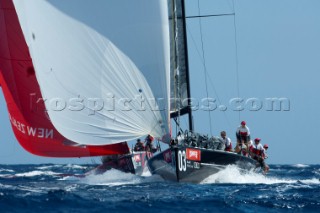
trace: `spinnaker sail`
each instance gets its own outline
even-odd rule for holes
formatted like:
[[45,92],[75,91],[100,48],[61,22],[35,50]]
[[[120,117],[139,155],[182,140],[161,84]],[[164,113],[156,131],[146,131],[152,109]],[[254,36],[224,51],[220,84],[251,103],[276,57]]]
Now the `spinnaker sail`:
[[170,139],[169,131],[170,63],[170,48],[168,20],[168,8],[166,0],[155,1],[145,0],[110,0],[106,1],[102,0],[91,1],[87,0],[28,0],[13,0],[31,56],[35,69],[35,73],[43,96],[46,100],[45,105],[52,123],[62,135],[71,140],[84,145],[96,145],[113,144],[134,139],[149,134],[166,142]]
[[52,124],[48,116],[44,105],[45,99],[42,97],[38,83],[36,78],[32,60],[30,56],[28,47],[24,38],[12,0],[0,0],[0,84],[2,88],[9,112],[9,116],[14,133],[21,146],[28,151],[36,155],[51,157],[76,157],[95,156],[117,154],[125,154],[129,152],[128,143],[121,143],[109,145],[97,146],[81,146],[77,143],[67,139],[58,132]]

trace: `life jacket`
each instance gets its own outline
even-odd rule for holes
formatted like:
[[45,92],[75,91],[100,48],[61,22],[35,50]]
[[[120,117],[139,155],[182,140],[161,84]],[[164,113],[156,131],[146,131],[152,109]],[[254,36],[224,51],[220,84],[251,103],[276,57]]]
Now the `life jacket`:
[[225,148],[225,151],[229,151],[229,153],[232,149],[232,144],[231,142],[229,146]]
[[[225,139],[222,138],[223,142],[224,140],[225,145],[225,151],[229,151],[229,153],[232,149],[232,144],[230,139],[226,137]],[[229,146],[228,147],[227,142],[229,142]]]
[[244,137],[245,136],[246,136],[250,135],[250,131],[248,127],[246,125],[245,127],[239,126],[237,130],[237,132],[239,135]]
[[141,143],[136,143],[135,148],[134,146],[134,151],[144,151],[145,148],[143,143],[139,142]]
[[247,151],[247,146],[245,145],[244,144],[241,148],[241,152],[243,156],[248,156],[249,154]]
[[150,135],[148,135],[147,138],[148,140],[153,141],[155,139]]
[[252,145],[251,149],[250,149],[253,154],[257,156],[262,156],[263,158],[264,154],[264,150],[261,144],[255,145],[256,144]]
[[239,132],[241,136],[247,136],[249,134],[246,132]]

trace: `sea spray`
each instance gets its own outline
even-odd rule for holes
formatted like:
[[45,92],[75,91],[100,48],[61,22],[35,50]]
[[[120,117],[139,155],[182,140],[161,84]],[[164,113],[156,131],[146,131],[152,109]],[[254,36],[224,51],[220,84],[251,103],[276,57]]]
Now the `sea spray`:
[[221,183],[242,184],[268,184],[287,183],[293,183],[297,182],[295,180],[283,179],[257,173],[253,171],[245,171],[241,170],[237,167],[235,165],[231,165],[226,167],[226,168],[215,174],[210,176],[203,181],[201,182],[204,184],[217,183]]

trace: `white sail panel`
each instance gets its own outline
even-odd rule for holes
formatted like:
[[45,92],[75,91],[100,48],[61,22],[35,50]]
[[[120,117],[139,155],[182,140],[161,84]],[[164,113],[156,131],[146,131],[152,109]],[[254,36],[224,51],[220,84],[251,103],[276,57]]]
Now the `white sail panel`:
[[168,15],[167,0],[158,1],[142,0],[94,0],[52,0],[47,1],[39,0],[13,0],[25,38],[28,44],[40,87],[50,119],[59,132],[69,139],[82,144],[90,144],[95,145],[108,144],[131,140],[149,134],[160,139],[169,134],[169,130],[170,64],[170,57]]

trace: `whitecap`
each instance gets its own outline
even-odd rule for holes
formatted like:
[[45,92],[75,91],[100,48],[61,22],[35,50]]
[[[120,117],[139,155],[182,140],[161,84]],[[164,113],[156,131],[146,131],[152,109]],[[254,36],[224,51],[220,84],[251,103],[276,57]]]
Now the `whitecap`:
[[73,184],[75,185],[70,185],[66,187],[65,186],[65,191],[70,192],[75,191],[78,187],[78,185],[77,185]]
[[118,185],[134,185],[144,183],[149,183],[160,182],[164,181],[160,176],[156,175],[151,175],[151,173],[147,170],[144,171],[143,176],[138,176],[131,173],[126,173],[115,169],[111,169],[101,174],[89,173],[88,173],[83,177],[77,175],[73,175],[66,177],[61,178],[60,180],[69,181],[75,181],[82,184],[95,185],[120,186]]
[[130,173],[125,173],[115,169],[111,169],[101,174],[90,174],[85,177],[80,179],[80,182],[85,184],[94,185],[102,185],[115,186],[120,185],[137,184],[141,183],[143,178]]
[[320,184],[320,179],[314,178],[311,179],[299,180],[300,183],[301,181],[301,183],[310,185],[315,184]]
[[61,165],[46,165],[48,166],[44,166],[36,167],[36,169],[43,170],[49,170],[53,168],[61,167]]
[[320,169],[319,169],[315,171],[312,172],[316,175],[320,175]]
[[11,178],[16,177],[12,174],[1,174],[0,177],[3,178]]
[[14,171],[15,170],[7,169],[0,169],[0,172],[9,172],[13,173]]
[[54,175],[59,175],[59,173],[57,173],[50,171],[30,171],[32,172],[21,173],[14,175],[17,177],[31,177],[43,175],[53,176]]
[[[20,186],[16,189],[22,190],[20,191],[25,191],[33,193],[44,193],[46,192],[47,188],[46,189],[46,190],[43,188],[38,188],[26,186]],[[30,194],[25,194],[25,196],[29,195]]]
[[1,184],[0,182],[0,189],[15,189],[16,187],[11,185]]
[[202,183],[203,184],[218,183],[222,183],[243,184],[268,184],[289,183],[296,183],[297,181],[298,180],[282,179],[281,179],[273,177],[269,177],[264,175],[260,173],[257,173],[253,171],[247,171],[245,172],[241,170],[236,166],[234,165],[230,165],[225,168],[217,173],[210,176],[200,183]]
[[63,167],[74,169],[79,169],[84,170],[88,168],[87,166],[84,166],[72,164],[68,164]]
[[293,167],[300,168],[305,168],[309,167],[309,165],[301,164],[297,164],[293,165]]

